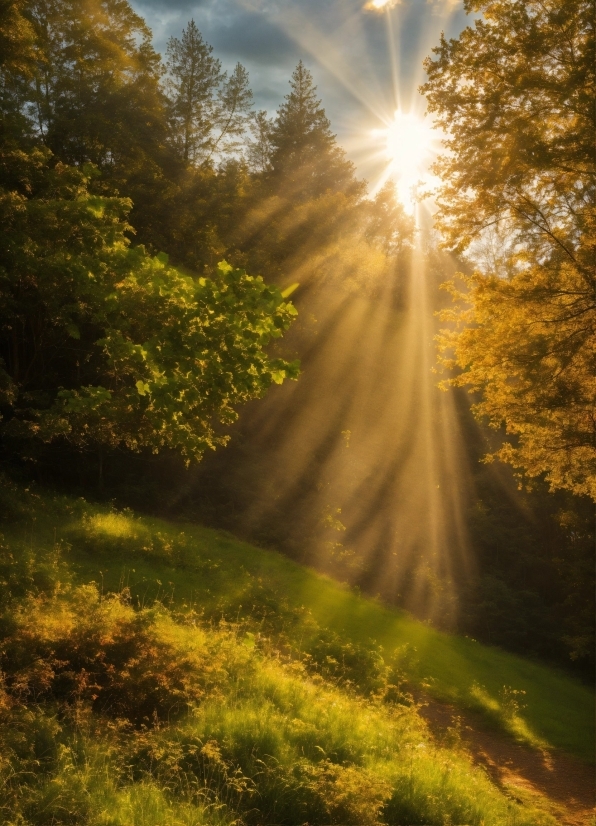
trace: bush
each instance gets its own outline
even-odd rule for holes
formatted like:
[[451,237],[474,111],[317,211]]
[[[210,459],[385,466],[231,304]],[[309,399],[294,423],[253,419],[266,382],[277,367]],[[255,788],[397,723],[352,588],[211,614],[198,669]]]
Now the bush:
[[118,719],[122,718],[136,725],[151,725],[176,716],[191,703],[198,701],[227,677],[223,662],[208,643],[205,635],[193,629],[177,626],[162,606],[135,611],[126,599],[126,593],[102,598],[96,586],[92,584],[69,590],[50,599],[40,596],[28,597],[13,615],[13,627],[0,645],[0,660],[9,694],[23,702],[55,700],[71,705],[89,703],[94,710]]

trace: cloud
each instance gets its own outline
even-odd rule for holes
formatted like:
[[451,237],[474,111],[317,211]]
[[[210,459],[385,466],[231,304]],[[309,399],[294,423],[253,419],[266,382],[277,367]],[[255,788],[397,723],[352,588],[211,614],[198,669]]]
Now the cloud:
[[152,11],[163,12],[167,11],[175,13],[186,11],[192,11],[207,6],[211,0],[172,0],[172,2],[167,3],[162,0],[138,0],[132,4],[141,13],[144,11]]

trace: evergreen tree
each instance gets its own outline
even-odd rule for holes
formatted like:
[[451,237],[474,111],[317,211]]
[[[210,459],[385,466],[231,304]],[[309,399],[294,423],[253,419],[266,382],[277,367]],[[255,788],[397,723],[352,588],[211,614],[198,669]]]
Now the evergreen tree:
[[180,39],[172,37],[167,44],[167,66],[169,74],[168,86],[171,99],[171,126],[174,140],[185,162],[195,163],[211,154],[213,147],[211,138],[216,117],[216,101],[217,91],[222,80],[221,62],[212,55],[213,49],[204,40],[195,22],[191,20],[183,31]]
[[329,190],[358,195],[363,192],[363,185],[355,179],[353,164],[347,160],[343,151],[337,144],[335,136],[331,131],[330,123],[318,98],[311,73],[300,60],[290,80],[291,90],[278,110],[278,115],[271,132],[271,178],[288,197],[304,200],[319,196]]
[[261,110],[252,114],[249,127],[253,140],[248,142],[247,151],[247,159],[250,169],[257,174],[265,173],[271,170],[271,157],[272,151],[271,138],[273,123],[272,119],[268,118],[266,111]]
[[181,39],[170,38],[167,48],[168,89],[171,109],[171,128],[174,142],[184,162],[196,165],[208,163],[223,156],[238,154],[248,127],[253,101],[246,70],[239,62],[230,76],[221,71],[221,62],[213,56],[211,46],[205,42],[195,23],[192,19],[183,31]]
[[253,102],[253,95],[249,85],[249,78],[247,70],[239,62],[229,78],[224,76],[223,83],[218,91],[214,134],[212,140],[212,148],[209,159],[222,154],[238,154],[243,145],[243,140],[249,127]]

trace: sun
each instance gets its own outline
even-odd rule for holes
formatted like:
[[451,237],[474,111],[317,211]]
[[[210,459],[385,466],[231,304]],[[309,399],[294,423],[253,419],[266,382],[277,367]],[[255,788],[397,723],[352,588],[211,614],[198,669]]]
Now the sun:
[[409,211],[413,211],[416,195],[415,191],[420,183],[427,184],[431,178],[429,169],[437,151],[438,135],[426,120],[411,113],[407,113],[397,110],[392,121],[388,125],[386,129],[378,130],[376,134],[385,141],[385,152],[389,162],[387,177],[393,177],[396,182],[399,199]]
[[388,9],[398,5],[401,0],[369,0],[364,7],[366,10],[370,10],[379,11],[384,9]]

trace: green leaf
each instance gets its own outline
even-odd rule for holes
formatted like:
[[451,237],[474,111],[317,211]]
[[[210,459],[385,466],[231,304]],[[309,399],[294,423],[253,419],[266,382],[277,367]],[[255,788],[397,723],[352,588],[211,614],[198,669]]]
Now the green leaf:
[[297,282],[290,285],[284,289],[281,293],[282,297],[285,299],[292,295],[299,286],[299,282]]

